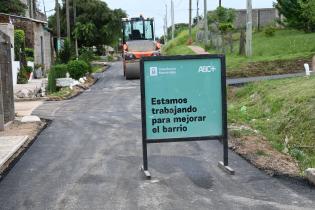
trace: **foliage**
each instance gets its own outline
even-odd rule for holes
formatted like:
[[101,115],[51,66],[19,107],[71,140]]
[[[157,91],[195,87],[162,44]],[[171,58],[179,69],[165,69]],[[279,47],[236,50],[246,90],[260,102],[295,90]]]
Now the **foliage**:
[[[123,10],[119,9],[111,10],[104,1],[96,0],[77,0],[77,16],[75,25],[71,21],[71,28],[75,28],[71,36],[72,38],[77,37],[78,39],[79,47],[83,46],[88,47],[96,46],[99,50],[101,45],[111,45],[118,44],[119,39],[121,36],[121,19],[127,16]],[[64,4],[60,12],[61,20],[61,32],[62,36],[66,36],[66,11]],[[49,27],[53,29],[53,32],[56,36],[56,19],[55,15],[49,17]],[[71,6],[70,10],[70,14],[73,14],[73,9]],[[70,5],[72,5],[72,1],[70,0]]]
[[56,65],[51,68],[48,75],[48,83],[47,90],[49,93],[53,93],[53,92],[57,91],[56,83],[56,79],[59,78],[65,78],[67,73],[68,69],[66,64],[58,64],[60,65]]
[[34,49],[32,48],[25,48],[25,53],[26,57],[34,57]]
[[23,16],[25,15],[26,5],[19,0],[0,0],[0,12],[10,14],[18,15]]
[[65,39],[64,44],[62,48],[59,52],[57,58],[57,63],[62,64],[66,64],[72,59],[73,55],[73,50],[71,49],[71,45],[69,40],[67,39]]
[[28,82],[28,75],[23,66],[20,68],[20,70],[17,76],[17,84],[27,84]]
[[89,72],[90,68],[88,64],[84,61],[80,60],[73,60],[75,61],[70,61],[67,66],[70,77],[77,80],[83,77]]
[[29,74],[33,72],[33,68],[29,66],[25,66],[27,67],[24,67],[25,72],[27,72]]
[[95,59],[95,56],[92,49],[85,47],[84,47],[80,49],[79,54],[79,59],[85,61],[87,63],[89,63]]
[[20,55],[24,53],[25,49],[25,32],[22,30],[14,30],[14,46],[15,60],[19,60],[21,59]]
[[[188,29],[189,25],[186,23],[177,23],[176,25],[175,23],[174,37],[176,37],[183,31],[187,29]],[[170,26],[170,28],[169,26],[167,30],[168,32],[168,37],[167,35],[168,40],[171,40],[172,38],[172,26]]]
[[233,24],[235,17],[235,12],[233,9],[221,7],[217,7],[215,11],[209,13],[208,16],[208,20],[209,24],[215,24],[220,31],[224,33],[233,29]]
[[[175,39],[168,41],[167,45],[164,46],[162,50],[164,52],[162,53],[168,55],[183,54],[194,54],[192,50],[185,45],[187,45],[187,41],[189,37],[189,33],[188,30],[182,30],[175,38]],[[192,37],[195,37],[197,32],[196,28],[193,28],[192,33]]]
[[275,27],[271,26],[269,26],[264,29],[265,36],[269,37],[273,37],[274,36],[276,31]]
[[307,32],[314,32],[315,30],[315,0],[278,0],[275,6],[281,14],[285,17],[284,24],[288,26],[299,30],[303,30]]
[[[271,143],[279,151],[283,150],[286,138],[289,139],[288,147],[289,149],[289,154],[296,158],[299,163],[301,170],[315,167],[315,150],[311,149],[315,142],[315,94],[314,90],[315,86],[315,77],[305,78],[305,77],[259,82],[242,87],[229,92],[229,97],[228,118],[229,123],[235,123],[241,125],[248,125],[254,129],[260,131]],[[246,113],[239,110],[245,106],[247,109]]]

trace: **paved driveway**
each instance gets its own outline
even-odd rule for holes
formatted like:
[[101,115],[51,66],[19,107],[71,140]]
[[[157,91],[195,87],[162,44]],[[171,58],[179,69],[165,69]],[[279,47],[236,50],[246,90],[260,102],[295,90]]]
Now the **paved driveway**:
[[106,72],[100,75],[97,84],[80,96],[68,101],[58,102],[47,102],[35,110],[35,114],[52,119],[52,123],[39,137],[27,152],[4,179],[0,183],[0,209],[106,209],[110,210],[123,209],[172,209],[184,210],[202,209],[314,209],[315,203],[315,190],[302,183],[284,179],[270,177],[255,168],[237,155],[230,153],[230,166],[236,170],[236,176],[231,176],[226,174],[217,167],[217,163],[222,157],[222,146],[218,141],[158,144],[149,145],[149,167],[153,176],[151,180],[144,180],[139,170],[142,160],[139,81],[124,81],[122,74],[122,65],[118,61]]

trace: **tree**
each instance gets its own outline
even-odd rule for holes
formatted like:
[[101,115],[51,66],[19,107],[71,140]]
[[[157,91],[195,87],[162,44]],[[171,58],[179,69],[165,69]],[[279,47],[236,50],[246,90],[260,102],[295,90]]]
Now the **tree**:
[[284,25],[300,30],[303,30],[307,32],[314,32],[315,30],[315,0],[278,0],[275,6],[278,10],[280,14],[281,14],[286,18],[283,22]]
[[0,0],[0,12],[10,14],[19,15],[24,16],[25,15],[25,11],[27,8],[28,7],[19,0]]
[[[73,5],[71,0],[70,1],[70,7],[71,21],[72,37],[77,37],[80,48],[81,46],[90,47],[95,46],[99,49],[101,49],[103,45],[113,45],[118,43],[118,40],[121,36],[121,19],[127,15],[123,10],[119,9],[111,10],[104,1],[96,0],[77,0],[77,14],[76,23],[74,26],[73,17]],[[66,36],[66,18],[65,3],[60,12],[61,28],[61,32],[62,36]],[[49,27],[53,29],[54,34],[56,34],[56,23],[55,14],[49,18]]]

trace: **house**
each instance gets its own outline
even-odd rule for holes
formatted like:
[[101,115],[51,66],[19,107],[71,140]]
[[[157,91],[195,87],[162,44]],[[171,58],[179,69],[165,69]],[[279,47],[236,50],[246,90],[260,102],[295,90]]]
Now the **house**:
[[[14,27],[14,29],[22,29],[25,33],[26,42],[25,47],[34,49],[34,64],[42,67],[45,72],[51,67],[54,56],[53,38],[50,29],[48,28],[48,24],[46,16],[42,13],[35,9],[33,9],[35,5],[32,0],[20,0],[28,6],[25,17],[24,16],[20,16],[2,13],[0,13],[0,23],[2,26],[0,29],[5,30],[4,24],[12,24]],[[7,34],[12,37],[12,34]],[[10,42],[13,43],[13,40]]]

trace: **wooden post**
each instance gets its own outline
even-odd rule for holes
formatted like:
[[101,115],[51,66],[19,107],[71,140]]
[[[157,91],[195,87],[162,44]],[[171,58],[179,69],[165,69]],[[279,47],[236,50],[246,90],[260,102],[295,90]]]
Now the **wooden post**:
[[312,71],[315,72],[315,54],[312,59]]

